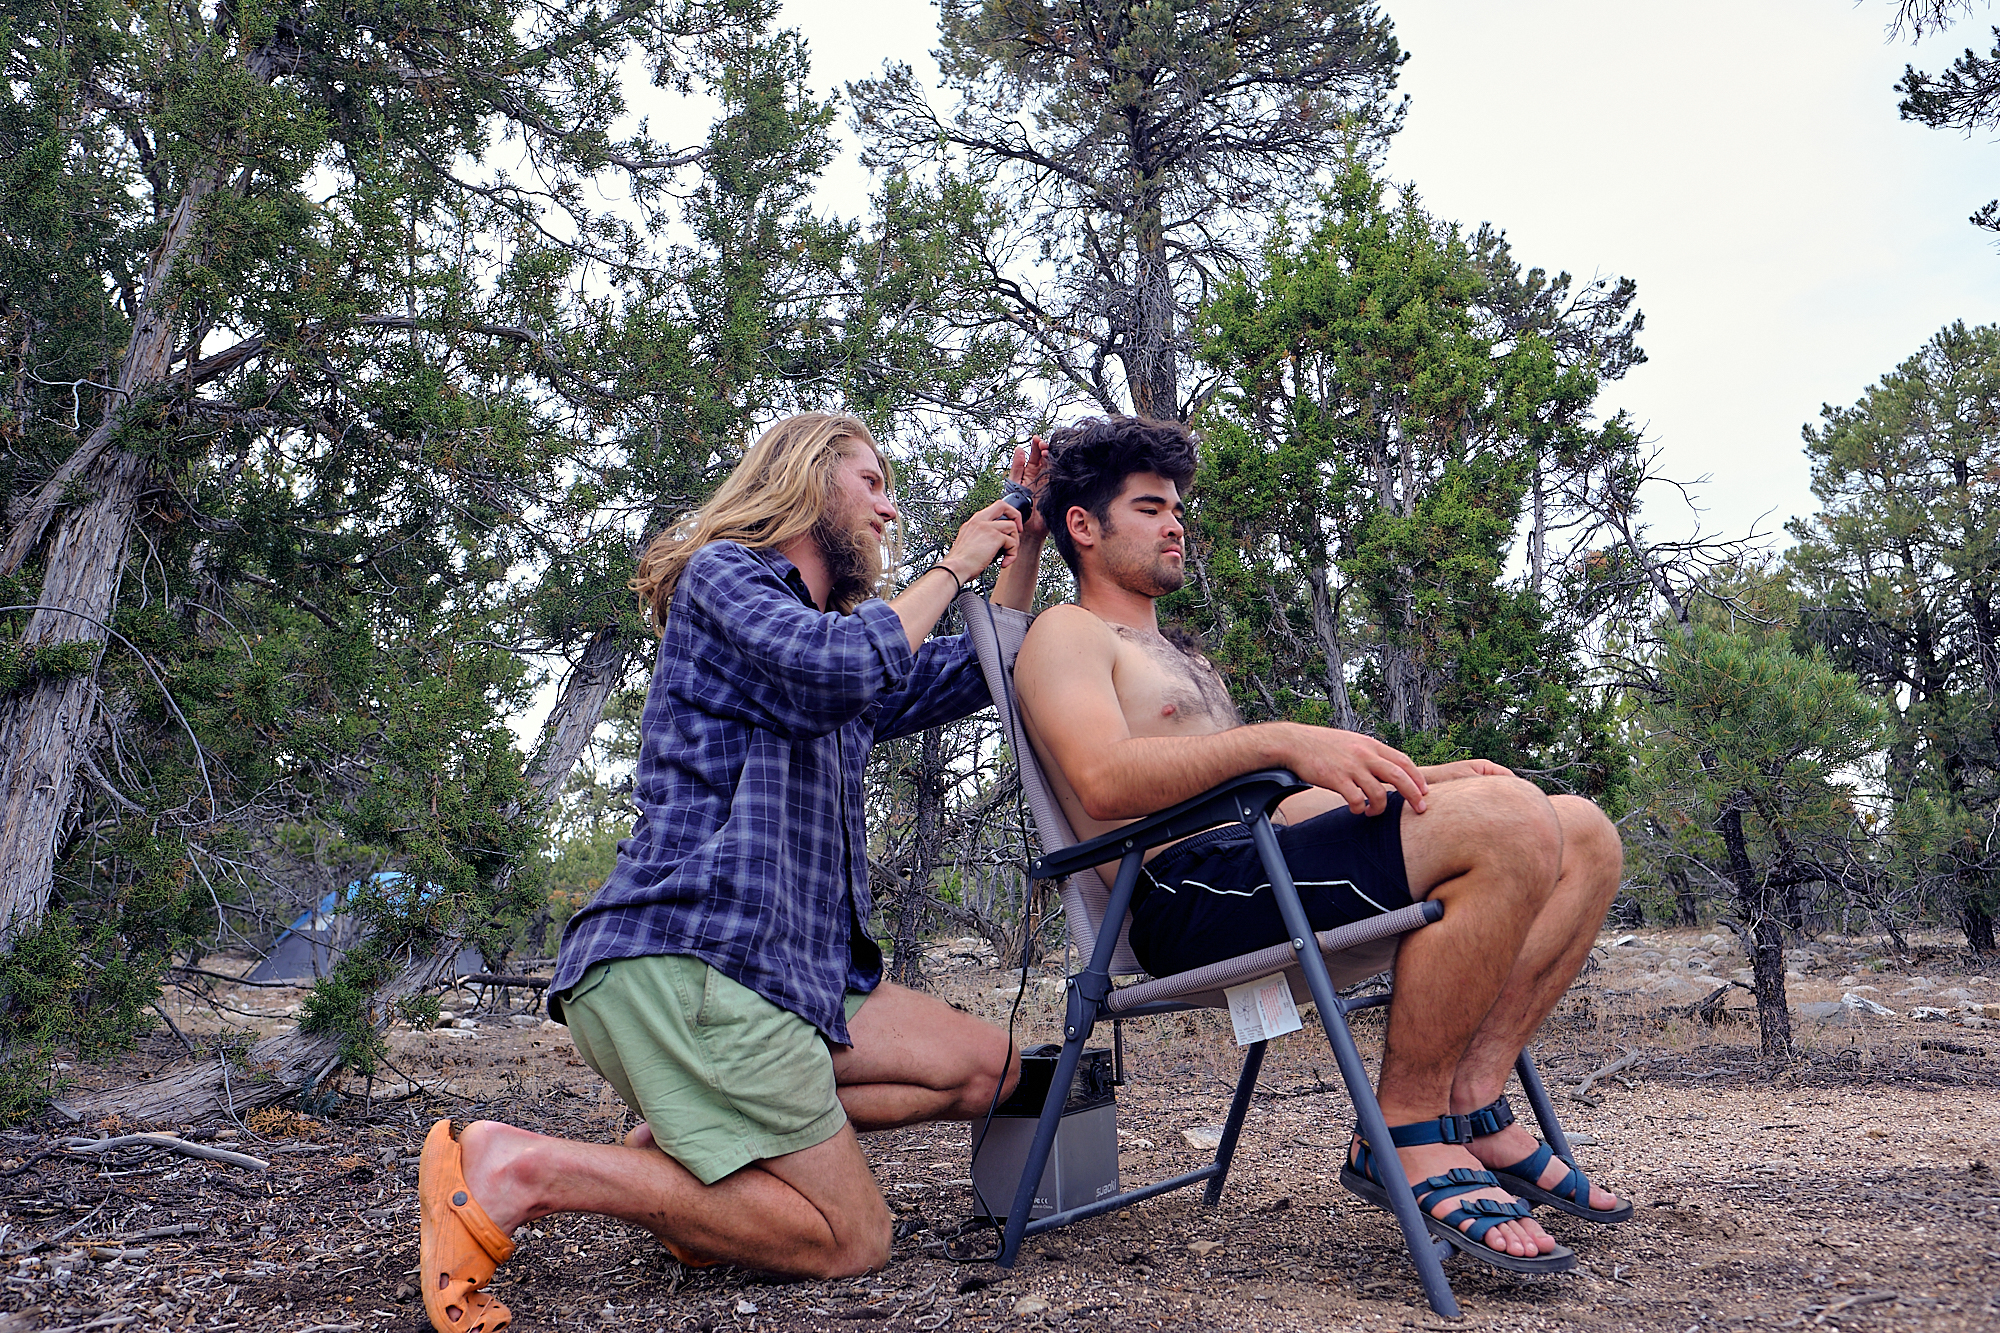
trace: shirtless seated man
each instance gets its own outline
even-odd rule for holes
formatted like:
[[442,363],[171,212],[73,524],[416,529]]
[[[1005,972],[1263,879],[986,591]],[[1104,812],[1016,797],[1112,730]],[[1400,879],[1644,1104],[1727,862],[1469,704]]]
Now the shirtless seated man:
[[[1154,601],[1183,583],[1182,495],[1197,468],[1194,441],[1180,424],[1111,417],[1055,431],[1039,508],[1078,584],[1078,602],[1042,611],[1021,649],[1015,676],[1027,731],[1079,838],[1093,837],[1251,770],[1285,767],[1316,788],[1285,800],[1273,822],[1315,931],[1430,898],[1444,903],[1443,919],[1400,944],[1378,1097],[1405,1170],[1435,1231],[1469,1253],[1514,1271],[1558,1271],[1575,1259],[1528,1215],[1528,1199],[1598,1222],[1624,1221],[1632,1205],[1589,1182],[1514,1122],[1501,1091],[1519,1053],[1580,971],[1618,883],[1622,854],[1614,825],[1588,800],[1546,794],[1498,765],[1481,759],[1424,767],[1382,742],[1354,732],[1288,723],[1242,724],[1214,667],[1158,632]],[[1281,942],[1288,938],[1246,829],[1232,824],[1154,850],[1133,902],[1130,942],[1147,971],[1162,976]],[[1384,1207],[1388,1202],[1358,1136],[1341,1175],[1345,1186]]]

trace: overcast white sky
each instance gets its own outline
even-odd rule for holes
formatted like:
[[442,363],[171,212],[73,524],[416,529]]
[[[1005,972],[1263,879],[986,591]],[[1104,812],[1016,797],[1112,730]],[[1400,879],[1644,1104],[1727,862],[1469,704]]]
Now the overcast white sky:
[[[1986,12],[1917,48],[1885,38],[1892,0],[1686,0],[1674,5],[1588,0],[1387,0],[1409,60],[1400,85],[1413,98],[1406,128],[1389,153],[1391,176],[1415,184],[1433,213],[1473,226],[1484,220],[1505,228],[1524,264],[1637,279],[1650,361],[1602,395],[1605,409],[1628,408],[1663,452],[1665,470],[1682,479],[1712,478],[1701,490],[1708,528],[1739,535],[1768,510],[1767,531],[1814,506],[1798,435],[1824,402],[1849,403],[1947,322],[2000,319],[2000,239],[1968,226],[1965,216],[2000,192],[2000,152],[1986,135],[1972,139],[1899,122],[1893,85],[1907,62],[1934,70],[1967,45],[1992,46]],[[823,92],[899,58],[934,78],[935,12],[927,0],[787,0],[785,21],[803,31],[814,53],[814,87]],[[832,173],[821,196],[828,208],[851,217],[862,211],[867,180],[851,160]],[[1690,518],[1656,497],[1653,519],[1663,533],[1685,532]]]

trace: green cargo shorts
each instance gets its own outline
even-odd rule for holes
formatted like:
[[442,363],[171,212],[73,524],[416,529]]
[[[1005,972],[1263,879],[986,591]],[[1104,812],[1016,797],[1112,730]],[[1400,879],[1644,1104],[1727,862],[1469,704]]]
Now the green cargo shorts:
[[[596,962],[558,998],[577,1051],[648,1122],[658,1145],[705,1184],[712,1184],[750,1163],[809,1148],[834,1136],[846,1120],[836,1089],[829,1046],[816,1027],[692,957],[668,955]],[[844,1007],[850,1023],[867,996],[849,991]]]

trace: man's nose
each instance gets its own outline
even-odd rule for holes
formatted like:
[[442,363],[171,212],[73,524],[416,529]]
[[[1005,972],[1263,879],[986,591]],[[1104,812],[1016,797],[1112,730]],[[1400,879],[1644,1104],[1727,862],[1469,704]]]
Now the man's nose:
[[895,522],[899,520],[900,515],[893,501],[885,495],[877,498],[875,506],[876,513],[886,522]]

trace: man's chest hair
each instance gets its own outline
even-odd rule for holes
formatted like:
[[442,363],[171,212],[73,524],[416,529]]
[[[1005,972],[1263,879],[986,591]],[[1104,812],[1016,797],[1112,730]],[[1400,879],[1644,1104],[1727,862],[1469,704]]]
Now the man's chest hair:
[[1183,725],[1200,720],[1208,721],[1218,730],[1241,725],[1241,719],[1218,672],[1190,637],[1177,634],[1172,637],[1119,625],[1110,626],[1121,643],[1144,663],[1144,677],[1157,694],[1162,716],[1172,716]]

